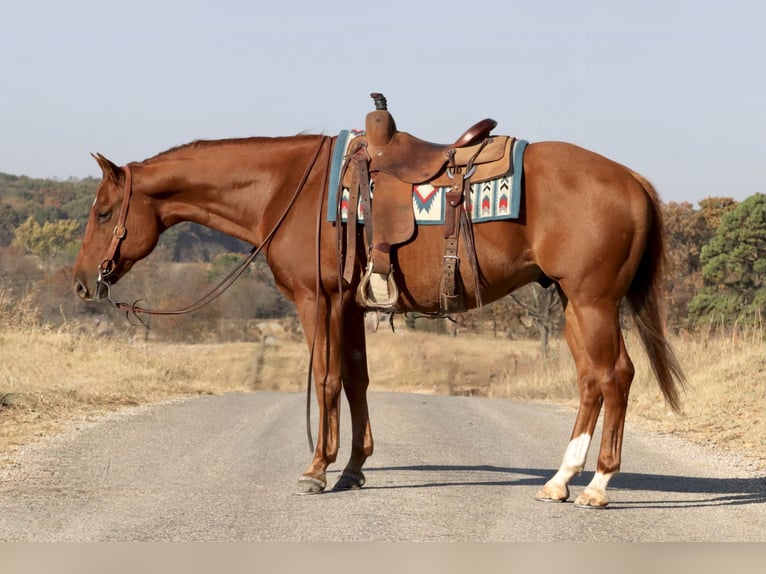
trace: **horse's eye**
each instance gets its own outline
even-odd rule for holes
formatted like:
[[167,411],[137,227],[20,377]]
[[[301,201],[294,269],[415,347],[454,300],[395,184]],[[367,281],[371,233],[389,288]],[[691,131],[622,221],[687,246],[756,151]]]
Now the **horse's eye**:
[[112,214],[111,210],[101,213],[97,213],[96,217],[98,222],[100,223],[104,223],[108,222],[111,218]]

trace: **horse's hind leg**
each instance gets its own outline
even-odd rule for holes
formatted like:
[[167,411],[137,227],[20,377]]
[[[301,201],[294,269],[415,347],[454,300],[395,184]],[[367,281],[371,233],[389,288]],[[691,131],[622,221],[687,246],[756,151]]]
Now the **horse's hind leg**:
[[587,354],[581,343],[582,338],[572,306],[568,304],[563,297],[565,312],[565,337],[577,367],[577,380],[580,398],[578,411],[570,442],[566,450],[559,470],[538,492],[534,498],[545,501],[563,502],[569,498],[569,482],[582,471],[602,404],[602,397],[595,380],[591,376],[586,366],[588,362]]
[[[589,484],[575,500],[575,506],[594,508],[608,505],[607,486],[612,477],[620,470],[623,433],[630,388],[635,372],[634,367],[628,355],[618,321],[616,318],[612,331],[612,338],[617,340],[617,357],[612,370],[602,371],[598,379],[603,398],[604,410],[602,437],[595,475]],[[609,337],[604,332],[604,339]]]
[[596,473],[592,481],[574,503],[579,506],[590,507],[602,507],[609,503],[605,491],[610,478],[619,470],[622,435],[629,388],[633,377],[633,367],[627,354],[619,327],[617,305],[609,301],[586,308],[577,308],[571,304],[566,304],[566,337],[577,367],[578,385],[580,393],[580,404],[571,439],[558,472],[537,494],[536,498],[549,501],[563,501],[569,497],[568,483],[583,469],[602,403],[605,404],[604,426],[600,453]]
[[373,451],[373,444],[367,400],[367,390],[369,382],[364,324],[364,311],[352,302],[346,306],[344,314],[344,332],[342,358],[343,387],[349,404],[352,429],[352,450],[350,458],[341,476],[335,485],[334,490],[358,489],[364,485],[365,477],[362,471],[363,464]]

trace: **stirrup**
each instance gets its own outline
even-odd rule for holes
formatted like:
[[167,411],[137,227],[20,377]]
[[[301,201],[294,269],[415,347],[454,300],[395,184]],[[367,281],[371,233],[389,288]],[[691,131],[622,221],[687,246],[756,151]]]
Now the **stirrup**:
[[370,261],[358,287],[356,300],[359,305],[366,308],[391,309],[397,301],[399,296],[399,291],[393,276],[393,266],[390,266],[389,270],[384,279],[381,274],[374,271],[374,267],[372,261]]

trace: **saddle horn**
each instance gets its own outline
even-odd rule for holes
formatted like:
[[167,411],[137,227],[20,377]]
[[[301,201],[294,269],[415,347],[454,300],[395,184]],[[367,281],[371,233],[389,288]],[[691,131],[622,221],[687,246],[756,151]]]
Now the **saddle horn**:
[[375,110],[387,110],[387,101],[383,94],[379,93],[372,93],[369,95],[373,98],[375,105]]
[[395,121],[387,109],[387,101],[383,94],[377,93],[372,93],[371,96],[375,103],[375,111],[369,112],[366,117],[366,132],[369,143],[375,146],[384,146],[391,141],[396,131]]

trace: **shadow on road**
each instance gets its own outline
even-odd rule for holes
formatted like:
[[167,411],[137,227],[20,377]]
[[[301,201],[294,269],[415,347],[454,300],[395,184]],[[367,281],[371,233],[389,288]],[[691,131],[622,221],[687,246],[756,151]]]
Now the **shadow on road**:
[[[617,474],[610,484],[610,491],[645,491],[662,493],[669,495],[662,500],[651,500],[621,501],[609,507],[613,508],[660,508],[722,506],[766,503],[766,477],[742,478],[707,478],[671,475],[628,473]],[[369,475],[365,489],[397,489],[460,486],[540,486],[555,473],[555,469],[545,469],[502,467],[487,465],[464,466],[460,465],[412,465],[406,466],[365,468],[365,472],[404,473],[408,475],[394,484],[376,486]],[[583,474],[573,480],[570,486],[585,487],[590,479],[590,474]],[[422,480],[413,478],[412,473],[424,473]],[[429,480],[428,473],[435,474],[435,480]],[[673,495],[697,495],[691,497]]]

